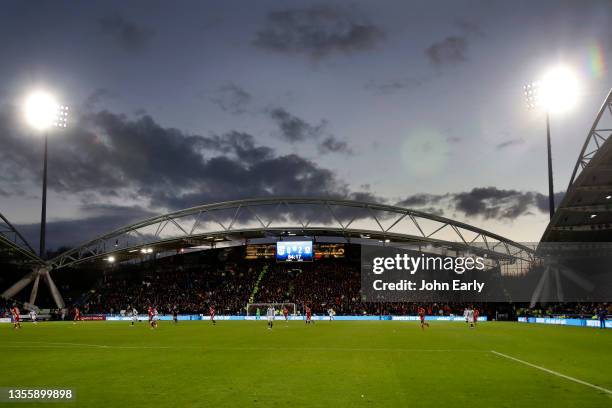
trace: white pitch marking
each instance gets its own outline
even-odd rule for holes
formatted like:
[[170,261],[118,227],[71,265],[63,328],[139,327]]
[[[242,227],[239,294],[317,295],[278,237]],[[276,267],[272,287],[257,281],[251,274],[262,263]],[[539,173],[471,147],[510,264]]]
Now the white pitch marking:
[[565,379],[602,391],[608,394],[612,395],[612,390],[607,389],[603,387],[595,385],[573,377],[536,365],[502,353],[492,350],[490,351],[494,354],[520,363],[531,367]]
[[85,343],[52,342],[16,342],[15,345],[9,345],[4,347],[27,347],[31,348],[42,347],[65,348],[76,347],[87,347],[107,349],[117,348],[126,349],[140,349],[161,348],[166,349],[171,347],[163,346],[121,346],[105,345]]

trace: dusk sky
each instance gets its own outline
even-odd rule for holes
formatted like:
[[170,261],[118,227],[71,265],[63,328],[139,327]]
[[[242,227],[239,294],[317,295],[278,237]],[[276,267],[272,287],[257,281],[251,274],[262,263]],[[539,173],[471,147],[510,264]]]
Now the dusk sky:
[[164,212],[224,200],[280,195],[329,196],[401,205],[458,219],[518,241],[538,241],[548,222],[544,112],[526,109],[522,85],[538,79],[549,68],[561,63],[576,72],[581,94],[574,109],[551,116],[555,191],[562,195],[593,119],[612,85],[612,3],[608,1],[376,1],[327,2],[232,1],[126,2],[4,1],[0,18],[0,209],[36,246],[41,199],[42,137],[24,123],[21,107],[29,91],[45,89],[70,108],[69,129],[49,132],[48,246],[73,245],[119,226]]

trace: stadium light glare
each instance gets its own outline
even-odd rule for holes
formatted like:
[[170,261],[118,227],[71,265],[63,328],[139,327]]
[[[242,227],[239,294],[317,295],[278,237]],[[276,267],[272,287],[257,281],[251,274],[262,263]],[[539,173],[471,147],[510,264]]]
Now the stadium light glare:
[[58,116],[59,105],[52,95],[43,91],[35,91],[26,98],[24,106],[24,112],[27,123],[35,129],[41,131],[48,129],[55,123]]
[[607,195],[605,198],[608,200],[612,199],[612,195]]
[[107,259],[108,262],[110,263],[114,263],[115,261],[115,257],[113,256],[109,256]]
[[67,106],[59,105],[52,95],[43,91],[36,91],[28,96],[25,101],[24,108],[25,119],[30,126],[39,131],[44,131],[53,126],[59,128],[67,128],[68,112],[69,108]]
[[552,113],[563,112],[575,106],[578,98],[578,82],[576,76],[569,68],[562,66],[557,66],[548,71],[542,78],[539,88],[539,96],[540,102],[543,108]]
[[542,108],[548,113],[558,113],[563,112],[573,107],[577,102],[579,94],[579,87],[577,78],[573,72],[569,68],[562,66],[558,66],[551,69],[544,74],[540,80],[525,85],[524,90],[527,106],[530,110],[535,109]]
[[597,217],[597,214],[591,214],[590,217],[592,219]]

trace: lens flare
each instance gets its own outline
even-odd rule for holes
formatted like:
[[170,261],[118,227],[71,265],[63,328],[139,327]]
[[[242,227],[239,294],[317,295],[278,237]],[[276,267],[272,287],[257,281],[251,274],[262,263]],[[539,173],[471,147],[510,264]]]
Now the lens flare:
[[604,55],[602,47],[598,44],[594,44],[589,47],[589,70],[593,77],[598,78],[602,78],[606,71]]
[[409,131],[408,136],[401,145],[399,152],[401,156],[403,166],[408,169],[412,176],[422,177],[426,177],[438,174],[444,171],[447,163],[450,152],[450,148],[445,137],[434,129],[424,129],[420,128]]

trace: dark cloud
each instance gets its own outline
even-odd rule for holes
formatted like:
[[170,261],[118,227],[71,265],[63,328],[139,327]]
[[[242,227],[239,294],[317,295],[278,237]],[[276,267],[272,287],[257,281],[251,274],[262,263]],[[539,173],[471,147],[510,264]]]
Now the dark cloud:
[[328,136],[318,145],[318,149],[319,153],[323,154],[332,153],[340,153],[348,155],[352,155],[353,153],[352,149],[351,149],[346,141],[339,140],[332,136]]
[[446,195],[439,195],[419,193],[411,196],[407,197],[399,202],[398,203],[399,206],[410,207],[422,207],[428,205],[438,204]]
[[463,213],[467,216],[480,216],[486,219],[495,218],[508,218],[513,219],[527,212],[531,206],[535,204],[537,193],[529,192],[523,192],[515,190],[504,190],[493,187],[485,187],[483,188],[475,188],[468,192],[459,193],[454,195],[454,201],[455,209]]
[[242,88],[235,84],[231,83],[223,86],[218,89],[215,97],[211,98],[210,100],[217,105],[224,111],[234,114],[240,114],[246,112],[248,106],[252,100],[252,96]]
[[99,107],[102,102],[118,98],[116,93],[105,88],[97,88],[88,96],[84,103],[84,107],[88,110],[92,110]]
[[[431,194],[415,194],[400,201],[397,205],[413,208],[417,208],[431,212],[432,208],[443,212],[446,210],[460,213],[468,217],[481,217],[485,219],[515,219],[520,216],[530,214],[534,208],[542,212],[548,212],[548,197],[538,192],[499,189],[495,187],[479,187],[466,192],[443,194],[439,195]],[[556,193],[557,205],[564,193]]]
[[291,143],[301,142],[312,139],[316,139],[322,135],[326,125],[326,121],[321,121],[321,123],[317,125],[312,125],[300,118],[293,115],[283,108],[275,108],[269,111],[270,116],[277,124],[280,130],[280,136],[287,141]]
[[518,138],[516,139],[510,139],[500,143],[496,145],[496,150],[501,150],[510,147],[523,144],[526,142],[523,138]]
[[363,202],[374,203],[385,203],[387,200],[370,192],[366,191],[361,191],[363,192],[356,192],[350,193],[348,197],[349,199]]
[[[548,213],[549,211],[549,199],[548,195],[540,194],[537,196],[536,203],[537,207],[541,212]],[[557,208],[565,196],[565,192],[558,192],[554,194],[555,208]]]
[[[139,200],[143,207],[155,212],[180,209],[206,203],[243,198],[285,196],[312,196],[346,198],[355,193],[330,170],[322,168],[310,160],[295,154],[279,155],[270,147],[259,145],[251,134],[232,131],[219,135],[204,136],[186,133],[176,129],[162,127],[148,115],[133,118],[105,111],[85,114],[75,119],[73,126],[65,132],[56,132],[50,145],[50,168],[49,189],[95,203],[123,200]],[[40,162],[42,143],[33,143],[34,139],[20,133],[15,111],[0,111],[0,143],[7,148],[0,150],[0,169],[2,174],[15,180],[15,184],[0,184],[3,190],[15,191],[20,185],[38,181],[40,168],[31,164]],[[95,219],[111,214],[96,214]]]
[[[61,247],[72,247],[90,240],[98,236],[137,221],[151,217],[155,214],[140,207],[134,206],[96,205],[91,204],[81,207],[85,215],[82,219],[47,221],[47,248],[54,249]],[[39,223],[17,225],[16,227],[34,248],[39,248]]]
[[232,131],[220,136],[215,136],[214,139],[216,142],[215,148],[226,153],[234,153],[237,159],[249,164],[253,164],[274,158],[274,150],[266,146],[256,146],[255,139],[252,135],[241,132]]
[[464,36],[449,36],[443,40],[434,43],[425,50],[425,54],[431,63],[436,66],[451,66],[467,61],[468,39]]
[[119,14],[113,14],[102,17],[97,21],[102,31],[113,39],[119,46],[127,51],[134,52],[139,52],[147,48],[155,34],[154,30],[140,25],[132,21],[129,21]]
[[347,54],[370,50],[376,47],[385,37],[383,30],[377,26],[363,21],[349,12],[327,6],[313,6],[313,7],[270,12],[267,16],[265,27],[257,32],[253,44],[257,47],[279,53],[304,54],[314,58],[320,58],[336,53],[343,53]]

